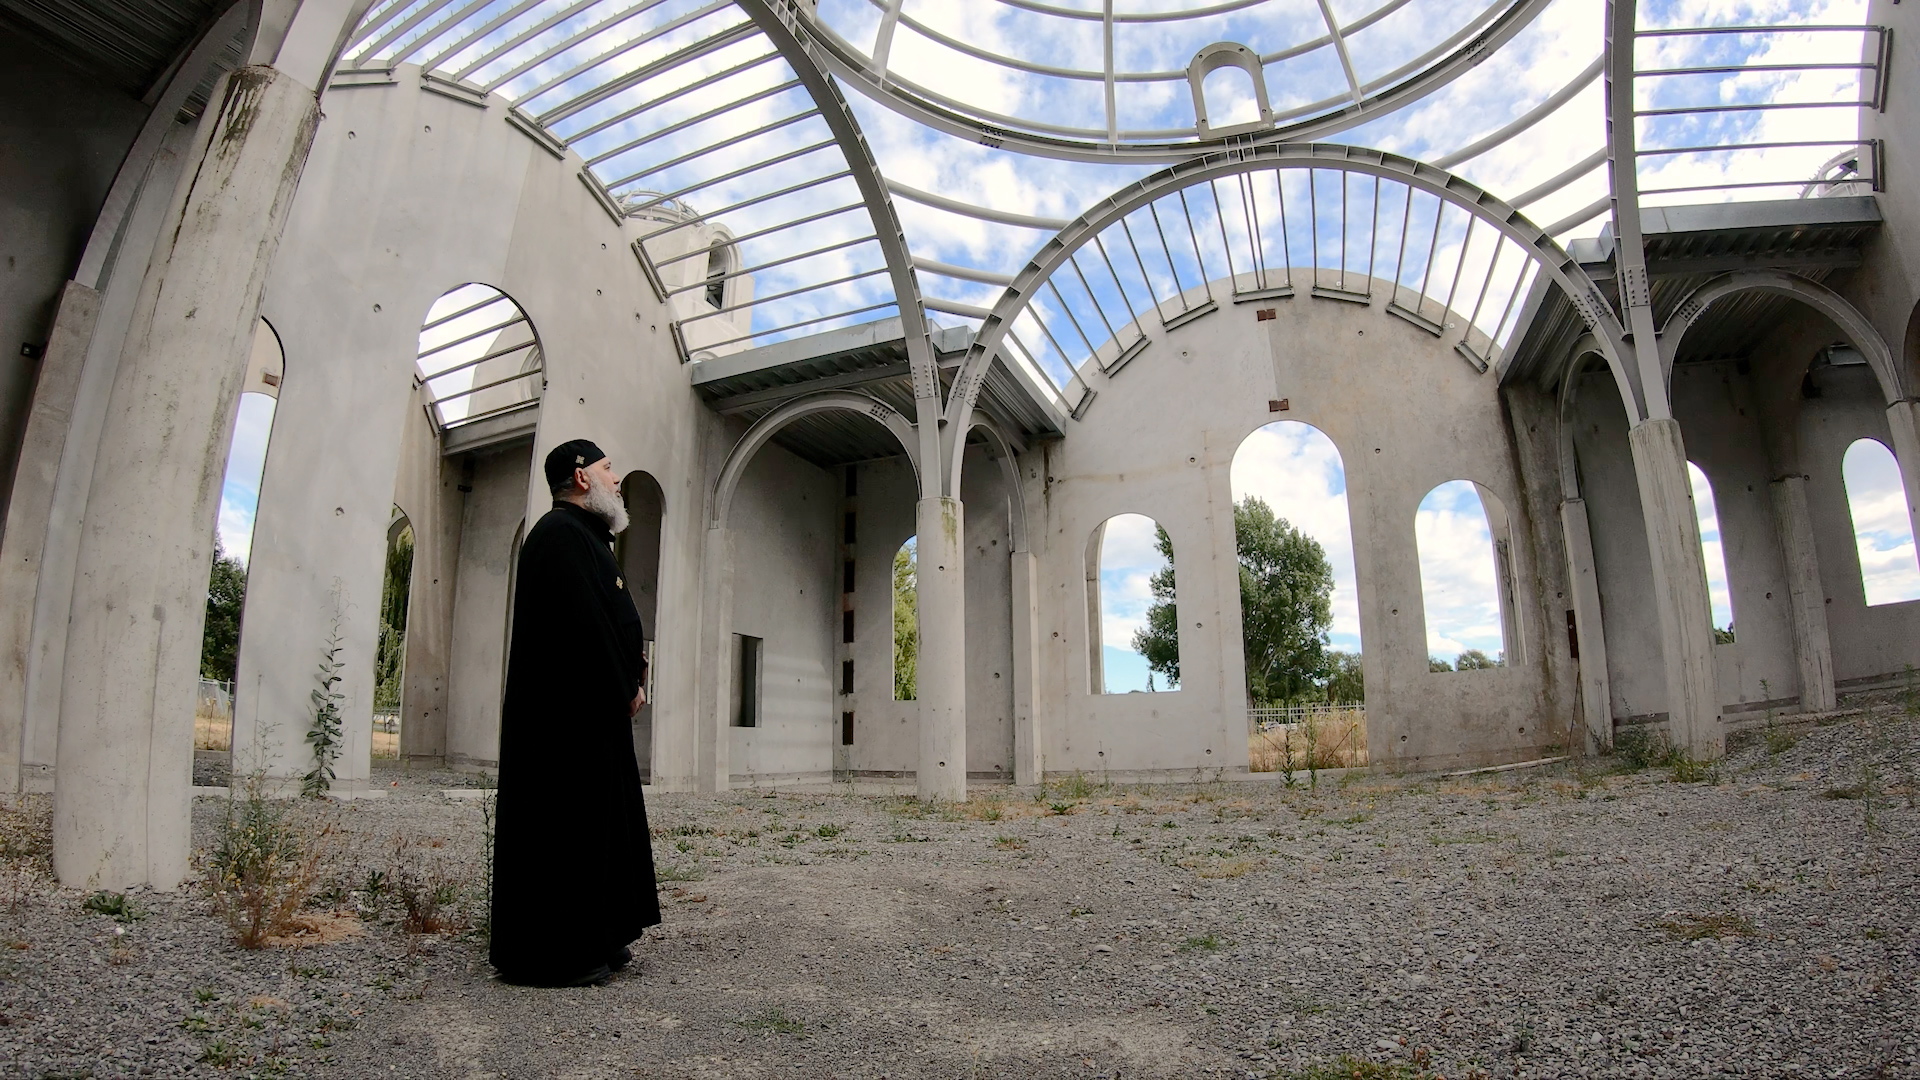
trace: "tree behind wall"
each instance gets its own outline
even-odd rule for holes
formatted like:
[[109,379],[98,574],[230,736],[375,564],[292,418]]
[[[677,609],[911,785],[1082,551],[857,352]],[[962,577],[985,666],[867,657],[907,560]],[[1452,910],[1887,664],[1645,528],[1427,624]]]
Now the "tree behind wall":
[[892,568],[894,699],[902,701],[916,700],[917,632],[916,555],[914,542],[910,540],[896,552]]
[[[1321,545],[1272,511],[1263,500],[1249,495],[1234,507],[1248,700],[1255,707],[1319,699],[1337,692],[1330,683],[1336,669],[1328,648],[1331,620],[1332,568]],[[1171,540],[1163,528],[1156,527],[1156,545],[1168,565],[1148,580],[1153,600],[1147,611],[1146,626],[1135,634],[1132,645],[1148,662],[1148,666],[1176,686],[1179,678],[1178,624]],[[1343,680],[1339,693],[1352,693],[1356,701],[1361,696],[1358,656],[1341,669]]]
[[409,525],[403,527],[388,551],[381,603],[379,635],[376,658],[374,708],[379,709],[398,709],[400,702],[404,664],[404,647],[414,543],[413,531]]
[[243,604],[248,570],[238,558],[225,553],[216,534],[214,557],[210,575],[200,672],[202,679],[231,683],[235,676]]

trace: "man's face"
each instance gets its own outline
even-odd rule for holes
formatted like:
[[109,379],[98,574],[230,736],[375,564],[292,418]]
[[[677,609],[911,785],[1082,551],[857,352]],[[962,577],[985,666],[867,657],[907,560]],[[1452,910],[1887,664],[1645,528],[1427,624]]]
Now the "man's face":
[[613,466],[610,458],[603,458],[587,466],[576,469],[575,481],[579,491],[583,494],[597,485],[613,492],[616,496],[620,494],[620,479]]

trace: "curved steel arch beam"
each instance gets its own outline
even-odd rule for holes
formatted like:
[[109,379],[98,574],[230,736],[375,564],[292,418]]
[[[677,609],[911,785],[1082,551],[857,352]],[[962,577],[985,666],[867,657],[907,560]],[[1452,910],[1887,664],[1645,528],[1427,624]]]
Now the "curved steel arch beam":
[[1690,293],[1672,313],[1659,335],[1662,376],[1669,384],[1678,347],[1684,336],[1713,303],[1742,292],[1763,292],[1786,296],[1812,307],[1832,321],[1866,357],[1890,405],[1907,396],[1892,350],[1872,324],[1844,297],[1822,284],[1780,270],[1753,270],[1728,273],[1707,281]]
[[1012,553],[1016,554],[1029,551],[1029,538],[1027,516],[1022,485],[1018,473],[1018,467],[1010,441],[1001,427],[987,415],[975,413],[969,431],[976,429],[983,431],[1001,463],[1001,471],[1008,488]]
[[825,391],[792,399],[758,419],[731,449],[714,486],[708,510],[709,529],[724,527],[734,493],[745,470],[762,447],[785,426],[807,415],[830,411],[846,411],[868,416],[885,426],[900,443],[918,480],[921,473],[915,428],[899,412],[878,399],[853,391]]
[[[1104,139],[1076,139],[1018,130],[970,115],[903,88],[872,67],[870,61],[827,28],[816,36],[823,60],[835,76],[857,87],[862,94],[902,115],[950,135],[993,147],[1054,159],[1109,164],[1119,160],[1143,164],[1170,164],[1218,149],[1322,138],[1361,125],[1428,95],[1460,77],[1525,28],[1548,6],[1548,0],[1513,0],[1510,6],[1441,61],[1345,108],[1255,135],[1230,135],[1204,141],[1112,143]],[[740,0],[743,6],[767,0]],[[774,0],[784,7],[793,0]]]
[[[1588,330],[1593,333],[1615,377],[1634,424],[1647,416],[1640,376],[1630,363],[1633,353],[1619,322],[1603,294],[1577,262],[1547,234],[1517,210],[1469,182],[1421,161],[1375,150],[1318,143],[1273,143],[1198,157],[1128,185],[1095,204],[1047,243],[1018,275],[983,322],[953,384],[945,415],[950,428],[965,430],[992,356],[997,352],[1011,324],[1051,275],[1082,247],[1126,215],[1164,195],[1216,179],[1267,169],[1306,168],[1349,171],[1404,183],[1464,209],[1528,251],[1564,291]],[[950,449],[945,465],[956,484],[961,468],[960,454]]]
[[[866,141],[842,94],[815,57],[816,40],[806,15],[801,13],[794,0],[735,0],[782,55],[814,101],[839,146],[868,209],[887,266],[906,345],[916,407],[920,458],[939,461],[943,444],[941,387],[921,294],[904,231],[884,179]],[[922,497],[958,494],[941,486],[945,478],[942,470],[919,470]],[[964,443],[964,438],[952,438],[954,445]]]
[[1635,404],[1645,418],[1666,418],[1672,416],[1666,381],[1660,374],[1650,277],[1646,262],[1640,209],[1634,92],[1637,0],[1607,0],[1603,53],[1606,65],[1605,116],[1609,165],[1609,190],[1622,323],[1632,342],[1632,350],[1622,357],[1635,372],[1645,400]]

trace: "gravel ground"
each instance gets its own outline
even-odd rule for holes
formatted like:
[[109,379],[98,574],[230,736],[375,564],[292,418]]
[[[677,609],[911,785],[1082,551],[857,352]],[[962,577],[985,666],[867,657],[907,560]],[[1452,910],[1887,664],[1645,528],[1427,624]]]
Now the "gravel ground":
[[[1619,772],[1616,761],[1455,778],[1371,777],[1290,789],[1274,783],[1120,789],[1085,783],[987,793],[958,811],[845,790],[652,797],[666,921],[635,947],[636,964],[601,988],[533,991],[492,982],[479,939],[456,925],[475,912],[483,834],[480,801],[442,794],[452,776],[391,774],[389,797],[300,811],[334,828],[320,884],[324,944],[239,950],[200,889],[131,895],[132,912],[90,913],[85,892],[48,883],[45,798],[14,799],[0,815],[0,972],[0,1074],[7,1076],[625,1077],[740,1076],[957,1077],[1920,1076],[1920,810],[1920,724],[1885,702],[1829,725],[1753,739],[1699,781],[1661,767]],[[408,933],[404,899],[438,887],[451,931]],[[214,844],[226,803],[203,797],[194,810],[198,847]],[[607,899],[554,893],[555,917]]]

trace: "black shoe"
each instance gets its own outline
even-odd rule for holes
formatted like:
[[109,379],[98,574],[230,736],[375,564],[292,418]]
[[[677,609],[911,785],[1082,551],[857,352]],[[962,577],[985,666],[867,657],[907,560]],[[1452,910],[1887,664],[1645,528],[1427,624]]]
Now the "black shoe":
[[571,980],[557,983],[558,987],[581,987],[596,986],[606,981],[611,975],[612,971],[608,964],[603,963]]
[[607,961],[607,967],[612,971],[620,971],[627,967],[631,962],[633,958],[631,951],[628,947],[623,946],[610,955]]

